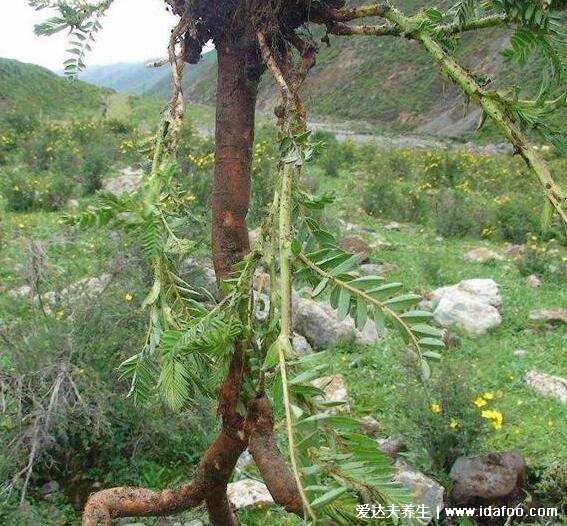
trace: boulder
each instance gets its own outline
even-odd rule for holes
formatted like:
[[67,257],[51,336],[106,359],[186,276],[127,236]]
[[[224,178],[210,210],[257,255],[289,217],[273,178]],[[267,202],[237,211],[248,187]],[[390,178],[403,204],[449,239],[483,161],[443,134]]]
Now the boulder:
[[316,350],[323,350],[353,334],[356,343],[363,345],[371,344],[380,339],[374,323],[370,320],[361,331],[356,329],[353,321],[350,317],[338,322],[335,312],[328,303],[320,303],[313,300],[300,297],[296,292],[293,296],[293,321],[294,331],[303,335]]
[[305,337],[295,332],[292,337],[292,346],[295,352],[300,355],[307,355],[313,353],[313,349]]
[[444,508],[444,488],[438,483],[417,470],[408,465],[405,461],[398,459],[395,464],[396,472],[394,480],[407,488],[410,492],[416,505],[423,505],[431,517],[435,517],[438,509],[440,510]]
[[464,331],[469,335],[474,337],[483,334],[490,329],[496,327],[501,324],[502,320],[499,310],[502,306],[502,300],[498,285],[491,279],[470,279],[451,286],[440,288],[433,292],[430,305],[434,313],[434,318],[441,326],[446,327],[454,326]]
[[400,453],[406,449],[406,446],[402,440],[398,438],[392,437],[384,438],[378,440],[378,446],[380,450],[381,450],[389,456],[394,459],[396,459]]
[[567,323],[567,308],[556,308],[552,309],[544,309],[532,310],[529,314],[529,319],[533,321],[542,321],[548,323]]
[[484,247],[480,247],[469,251],[465,255],[465,259],[472,262],[479,263],[486,263],[496,261],[500,261],[504,258],[492,250]]
[[17,299],[23,297],[30,296],[32,292],[31,286],[25,285],[9,291],[7,292],[8,296],[13,299]]
[[518,258],[524,255],[526,250],[526,245],[521,245],[509,243],[505,243],[502,250],[504,254],[508,257],[514,258]]
[[362,426],[364,433],[370,436],[374,436],[381,432],[383,428],[381,424],[373,417],[368,415],[362,418]]
[[391,231],[400,231],[401,229],[401,224],[397,222],[394,221],[385,226],[384,228]]
[[60,486],[58,482],[54,480],[52,480],[44,484],[39,488],[39,492],[44,499],[47,499],[52,495],[60,490]]
[[389,242],[385,237],[378,233],[374,232],[372,235],[372,239],[369,245],[372,249],[381,250],[395,250],[396,247],[394,243]]
[[324,391],[323,402],[328,403],[338,404],[337,406],[329,409],[329,412],[334,413],[338,411],[343,412],[350,412],[349,398],[346,384],[344,376],[340,374],[334,374],[329,376],[318,378],[312,382],[314,386]]
[[539,393],[545,396],[551,396],[556,398],[567,405],[567,379],[557,376],[555,376],[533,370],[531,370],[526,375],[525,380],[527,384]]
[[450,472],[450,477],[453,482],[452,496],[458,504],[475,503],[473,504],[486,503],[512,502],[521,494],[521,490],[524,484],[526,468],[526,464],[523,454],[519,451],[515,450],[501,453],[493,453],[472,457],[462,457],[456,460]]
[[[89,300],[98,296],[103,293],[110,284],[113,277],[109,274],[104,274],[97,277],[87,277],[80,280],[59,291],[50,291],[41,295],[41,303],[46,314],[51,314],[52,310],[51,308],[58,303],[62,303],[71,304],[80,301]],[[34,305],[40,305],[40,300],[37,296],[33,298]]]
[[361,263],[368,261],[371,251],[371,246],[365,240],[358,236],[349,236],[345,237],[339,241],[339,246],[344,250],[352,253],[357,255],[360,262]]
[[129,167],[122,169],[120,175],[114,178],[106,180],[103,186],[104,190],[118,196],[126,192],[130,193],[135,191],[141,184],[143,176],[143,171]]
[[244,479],[236,482],[229,483],[227,487],[227,493],[228,499],[235,510],[268,506],[274,505],[274,501],[265,484],[256,480],[248,479]]
[[240,470],[240,471],[244,470],[249,467],[255,465],[254,459],[248,449],[246,449],[240,456],[236,464],[236,469]]
[[526,279],[526,283],[528,287],[533,288],[539,288],[543,283],[541,279],[537,276],[533,274],[529,275]]

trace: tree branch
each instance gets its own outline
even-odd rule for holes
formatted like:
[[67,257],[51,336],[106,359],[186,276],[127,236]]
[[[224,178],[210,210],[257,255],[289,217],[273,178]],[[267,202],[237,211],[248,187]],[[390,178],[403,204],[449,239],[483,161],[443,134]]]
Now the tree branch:
[[508,20],[506,13],[502,13],[472,20],[463,25],[458,23],[454,23],[439,25],[434,27],[432,33],[434,36],[441,37],[455,35],[459,33],[481,29],[496,27],[506,25]]

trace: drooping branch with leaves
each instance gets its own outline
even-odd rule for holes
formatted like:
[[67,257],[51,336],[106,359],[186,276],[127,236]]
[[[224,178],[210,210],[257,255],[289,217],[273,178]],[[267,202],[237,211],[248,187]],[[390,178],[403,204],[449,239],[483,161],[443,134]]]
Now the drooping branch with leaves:
[[[313,298],[326,293],[340,320],[350,315],[360,329],[371,319],[380,334],[387,324],[396,329],[415,355],[417,372],[425,382],[430,377],[430,360],[439,359],[443,344],[440,331],[428,323],[431,313],[415,309],[420,298],[381,276],[359,276],[357,256],[338,247],[335,237],[315,220],[312,212],[332,203],[330,197],[309,195],[301,185],[301,169],[319,149],[308,129],[301,88],[316,60],[318,47],[309,26],[322,27],[324,42],[331,36],[391,36],[417,41],[445,74],[497,125],[542,184],[548,221],[555,214],[565,221],[565,194],[553,180],[545,162],[530,145],[530,131],[538,131],[561,148],[566,141],[546,125],[545,116],[566,101],[560,89],[566,62],[565,36],[550,1],[506,0],[463,0],[445,13],[431,7],[409,17],[390,4],[346,6],[343,0],[166,0],[180,21],[170,36],[169,53],[175,92],[155,136],[152,167],[138,191],[118,197],[100,192],[97,204],[68,221],[85,228],[111,224],[134,232],[153,271],[153,284],[143,304],[149,318],[144,348],[122,364],[120,373],[131,380],[130,395],[139,403],[157,393],[176,411],[183,411],[199,395],[217,400],[221,431],[202,458],[191,481],[171,490],[157,491],[139,488],[110,488],[91,495],[82,518],[86,526],[109,525],[114,517],[171,515],[205,503],[213,526],[232,526],[238,523],[225,493],[239,456],[248,448],[276,504],[312,523],[355,524],[357,503],[409,504],[412,500],[404,488],[392,482],[393,467],[373,441],[360,434],[360,422],[330,409],[313,383],[329,369],[325,352],[299,358],[292,349],[293,280],[310,284]],[[215,170],[213,196],[212,250],[220,297],[214,298],[181,279],[178,269],[182,259],[195,248],[183,235],[190,213],[184,205],[184,190],[173,178],[177,140],[183,116],[182,74],[186,63],[198,63],[203,46],[212,39],[218,56]],[[532,53],[547,63],[539,95],[532,101],[521,100],[518,90],[495,89],[460,64],[454,54],[461,33],[503,26],[514,33],[506,58],[523,64]],[[279,87],[281,95],[275,111],[279,126],[278,184],[262,225],[260,238],[250,251],[246,218],[249,205],[256,99],[259,82],[266,69]],[[32,7],[58,10],[58,15],[36,28],[45,35],[70,27],[73,38],[67,70],[72,77],[84,67],[84,55],[111,1],[97,3],[30,0]],[[270,283],[269,317],[261,322],[255,318],[256,278]],[[285,423],[285,453],[280,451],[273,428],[280,417]],[[406,517],[402,523],[419,523],[428,518]],[[357,25],[360,19],[371,19],[371,24]]]

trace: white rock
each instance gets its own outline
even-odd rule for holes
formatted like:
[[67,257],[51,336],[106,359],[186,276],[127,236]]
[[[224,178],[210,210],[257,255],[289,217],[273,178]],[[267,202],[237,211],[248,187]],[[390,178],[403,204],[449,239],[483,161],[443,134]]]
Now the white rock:
[[330,413],[341,412],[350,412],[348,392],[344,376],[340,374],[336,374],[319,378],[311,383],[324,391],[324,402],[342,404],[328,409]]
[[394,479],[408,489],[411,493],[414,503],[418,505],[424,505],[429,516],[435,517],[437,509],[444,509],[444,488],[438,483],[410,466],[402,460],[398,459],[395,464],[396,468],[396,473]]
[[528,287],[532,288],[536,288],[540,287],[543,283],[541,279],[537,276],[533,274],[526,278],[526,283]]
[[401,230],[401,226],[400,223],[394,221],[385,226],[384,228],[388,230],[395,231],[399,231]]
[[380,264],[370,263],[359,265],[360,274],[365,275],[378,275],[380,276],[398,269],[397,265],[390,263],[382,263]]
[[18,288],[8,291],[8,296],[13,299],[16,299],[27,296],[30,296],[31,292],[31,287],[25,285]]
[[526,245],[521,245],[509,243],[505,243],[503,247],[503,251],[506,256],[513,258],[518,258],[524,255],[526,250]]
[[542,309],[534,310],[529,313],[529,319],[535,321],[541,321],[549,323],[560,322],[567,323],[567,308],[556,308],[554,309]]
[[236,510],[274,505],[274,501],[265,484],[256,480],[248,479],[238,481],[228,484],[227,491],[228,498],[232,506]]
[[141,184],[143,176],[143,171],[127,167],[121,171],[119,176],[104,182],[104,189],[109,192],[116,195],[120,195],[126,192],[130,193],[136,190]]
[[477,298],[481,302],[494,307],[500,310],[502,307],[502,298],[498,284],[494,280],[486,278],[477,278],[460,281],[458,284],[436,289],[432,294],[432,299],[435,306],[442,296],[455,290],[459,290]]
[[479,263],[485,263],[495,261],[500,261],[504,259],[504,258],[495,252],[487,248],[483,247],[473,249],[465,254],[465,259],[472,262]]
[[253,458],[248,449],[246,449],[241,455],[238,460],[236,464],[236,469],[241,470],[245,469],[246,468],[255,464]]
[[294,330],[305,337],[315,349],[324,349],[354,333],[356,343],[363,345],[371,344],[380,339],[373,322],[369,321],[361,331],[356,329],[353,320],[349,317],[342,321],[337,320],[336,313],[328,303],[320,303],[310,299],[302,298],[297,294],[293,295],[293,322]]
[[547,396],[552,396],[567,404],[567,379],[557,376],[555,376],[533,370],[531,370],[526,375],[525,379],[528,385],[541,394]]
[[295,352],[300,355],[307,355],[313,353],[313,349],[305,337],[295,332],[292,337],[292,346]]
[[455,285],[438,289],[433,292],[431,300],[431,307],[434,313],[434,319],[444,327],[454,326],[463,330],[471,336],[478,336],[501,324],[502,320],[499,309],[502,305],[502,300],[498,286],[492,279],[472,279],[463,281]]

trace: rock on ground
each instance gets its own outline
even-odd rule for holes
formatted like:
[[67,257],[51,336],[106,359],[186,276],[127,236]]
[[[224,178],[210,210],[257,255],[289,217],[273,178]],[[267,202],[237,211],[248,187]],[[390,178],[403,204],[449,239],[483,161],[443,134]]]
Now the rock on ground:
[[395,231],[400,231],[401,229],[402,228],[400,223],[394,221],[385,226],[384,228],[388,230]]
[[248,479],[244,479],[236,482],[229,483],[227,489],[227,496],[232,506],[236,510],[274,505],[274,501],[265,484],[256,480]]
[[504,258],[492,250],[484,247],[480,247],[469,251],[465,255],[465,259],[472,262],[479,263],[486,263],[496,261],[500,261]]
[[360,263],[367,262],[370,255],[371,249],[370,245],[365,240],[358,236],[349,236],[344,238],[339,241],[339,246],[344,250],[352,253],[357,255]]
[[378,264],[374,263],[368,263],[360,265],[358,269],[361,275],[378,275],[380,276],[398,269],[397,265],[390,263],[382,263]]
[[105,181],[103,189],[115,195],[120,195],[126,192],[130,193],[136,190],[140,186],[143,176],[143,171],[128,167],[123,169],[118,177]]
[[435,320],[444,327],[456,326],[471,336],[478,336],[501,324],[502,320],[499,310],[502,306],[502,298],[497,284],[491,279],[471,279],[462,281],[458,284],[438,289],[433,292],[431,304]]
[[236,469],[241,470],[243,470],[250,466],[256,465],[255,464],[254,460],[248,449],[246,449],[240,456],[236,464]]
[[526,463],[523,455],[519,450],[490,454],[472,457],[462,457],[456,460],[450,472],[450,477],[453,482],[452,497],[460,504],[483,501],[487,503],[517,498],[521,493],[525,477]]
[[416,505],[424,505],[430,516],[435,518],[437,509],[444,509],[444,488],[438,483],[412,467],[402,460],[398,459],[395,464],[396,468],[395,481],[401,484],[409,490]]
[[524,255],[526,250],[526,245],[521,245],[509,243],[505,243],[503,247],[503,251],[505,255],[512,258],[516,258],[520,257]]
[[392,437],[378,439],[378,448],[392,458],[396,459],[400,453],[406,449],[406,446],[402,440],[398,438]]
[[321,389],[324,391],[323,402],[327,403],[340,404],[335,407],[330,408],[329,412],[333,413],[338,411],[343,412],[350,412],[349,400],[346,382],[344,376],[340,374],[336,374],[319,378],[311,383],[316,387]]
[[552,396],[567,404],[567,379],[557,376],[555,376],[533,370],[531,370],[526,375],[525,380],[527,384],[539,393],[546,396]]
[[294,333],[292,337],[292,342],[291,340],[292,346],[294,351],[301,356],[311,354],[313,353],[313,349],[305,337],[298,333]]
[[567,308],[557,308],[553,309],[544,309],[532,310],[529,314],[529,319],[535,321],[542,321],[548,323],[553,323],[558,322],[567,323]]
[[379,337],[373,322],[369,321],[361,331],[357,330],[353,321],[350,317],[338,322],[335,312],[328,303],[320,303],[313,300],[300,297],[296,292],[293,296],[293,325],[296,332],[303,335],[315,349],[320,350],[324,349],[354,333],[356,343],[366,345],[376,342]]
[[373,417],[368,415],[362,418],[362,426],[364,433],[370,436],[374,436],[381,432],[383,429],[382,425]]
[[529,275],[526,279],[526,283],[528,287],[533,288],[539,288],[543,283],[541,279],[537,276],[533,274]]

